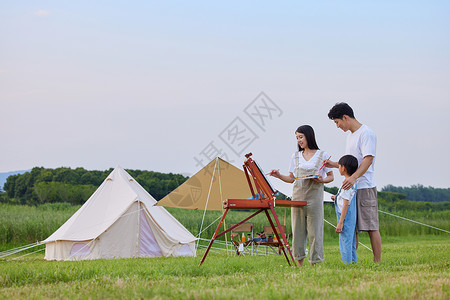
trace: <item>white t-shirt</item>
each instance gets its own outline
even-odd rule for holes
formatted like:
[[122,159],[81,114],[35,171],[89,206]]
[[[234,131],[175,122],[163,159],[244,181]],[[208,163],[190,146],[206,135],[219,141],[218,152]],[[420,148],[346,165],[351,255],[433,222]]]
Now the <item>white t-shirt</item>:
[[[290,165],[289,170],[289,172],[293,173],[295,177],[296,176],[296,172],[299,167],[306,169],[311,169],[318,165],[318,170],[322,165],[322,161],[328,159],[330,156],[327,152],[323,151],[322,160],[317,165],[317,163],[319,159],[319,154],[320,150],[317,150],[311,159],[307,161],[305,159],[303,156],[303,151],[298,153],[299,159],[297,167],[295,164],[295,152],[292,156]],[[331,169],[324,167],[320,170],[319,175],[323,178],[325,178],[327,173],[331,171]]]
[[373,163],[369,167],[365,174],[364,174],[356,181],[358,189],[367,188],[372,188],[376,186],[374,175],[374,167],[375,163],[376,151],[377,138],[374,132],[367,126],[363,124],[357,131],[351,133],[347,136],[346,149],[346,154],[350,154],[356,157],[360,165],[364,157],[369,155],[374,157]]
[[342,187],[338,192],[335,202],[337,206],[339,213],[343,212],[342,211],[344,200],[343,202],[344,199],[349,201],[349,206],[356,192],[356,188],[354,184],[351,188],[347,190],[343,190]]

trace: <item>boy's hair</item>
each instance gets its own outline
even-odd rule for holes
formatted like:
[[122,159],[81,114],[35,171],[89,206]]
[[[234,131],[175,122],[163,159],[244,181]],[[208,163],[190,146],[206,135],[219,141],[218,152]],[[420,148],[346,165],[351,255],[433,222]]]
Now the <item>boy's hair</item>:
[[[315,134],[313,128],[309,125],[301,125],[303,126],[298,127],[296,131],[296,132],[304,134],[308,145],[309,150],[310,149],[319,149],[315,138]],[[297,144],[299,151],[303,151],[304,149],[302,148]]]
[[358,163],[357,158],[352,155],[344,155],[339,159],[338,164],[343,166],[345,167],[347,172],[350,176],[355,173],[358,168]]
[[329,119],[333,120],[336,119],[342,119],[344,115],[346,115],[354,119],[354,114],[353,109],[346,103],[342,102],[340,103],[336,103],[330,110],[328,114]]

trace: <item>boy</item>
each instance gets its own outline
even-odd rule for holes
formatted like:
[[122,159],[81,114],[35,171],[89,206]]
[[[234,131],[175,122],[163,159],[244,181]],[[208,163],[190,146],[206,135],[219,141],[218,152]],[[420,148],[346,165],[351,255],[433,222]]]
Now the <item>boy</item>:
[[[356,233],[356,216],[357,212],[356,207],[356,183],[350,189],[346,190],[340,188],[336,196],[331,197],[335,203],[335,207],[338,223],[336,227],[336,231],[339,235],[339,245],[342,259],[344,263],[357,263],[357,257],[356,250],[357,246]],[[353,155],[344,155],[338,162],[338,168],[341,175],[346,179],[353,175],[358,168],[358,161]]]

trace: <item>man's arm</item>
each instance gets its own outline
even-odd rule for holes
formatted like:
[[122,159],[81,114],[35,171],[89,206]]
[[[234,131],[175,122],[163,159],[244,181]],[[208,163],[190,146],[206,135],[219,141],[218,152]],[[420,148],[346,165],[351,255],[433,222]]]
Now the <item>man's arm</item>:
[[360,165],[354,174],[343,181],[342,187],[345,191],[346,190],[350,189],[355,183],[358,178],[365,174],[365,173],[373,162],[374,157],[370,155],[364,157]]

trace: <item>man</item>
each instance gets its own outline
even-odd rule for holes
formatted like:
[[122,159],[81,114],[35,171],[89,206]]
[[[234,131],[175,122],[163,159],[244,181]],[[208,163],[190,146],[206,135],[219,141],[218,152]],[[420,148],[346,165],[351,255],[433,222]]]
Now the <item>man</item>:
[[[381,237],[379,231],[378,213],[377,192],[374,176],[374,167],[376,152],[376,147],[377,139],[375,134],[368,126],[361,123],[355,118],[352,108],[346,103],[337,103],[329,110],[328,117],[335,122],[336,126],[345,132],[350,131],[346,143],[346,154],[351,154],[357,158],[359,166],[355,173],[343,181],[342,188],[347,190],[357,183],[357,195],[356,199],[357,207],[357,232],[367,231],[370,238],[374,258],[374,262],[379,263],[381,258]],[[338,168],[338,162],[326,161],[325,166],[330,167]]]

